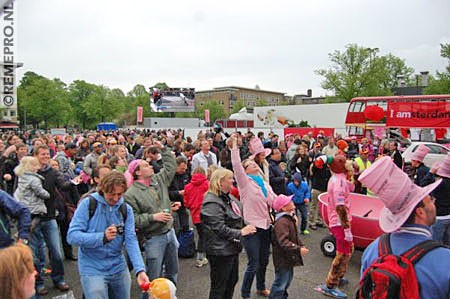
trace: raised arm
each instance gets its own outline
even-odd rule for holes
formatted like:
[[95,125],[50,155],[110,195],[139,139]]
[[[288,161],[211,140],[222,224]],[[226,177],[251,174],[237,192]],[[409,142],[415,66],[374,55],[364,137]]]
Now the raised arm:
[[237,137],[233,135],[232,137],[233,143],[231,151],[231,160],[233,169],[235,176],[236,181],[239,188],[240,189],[244,189],[248,181],[248,178],[242,165],[238,146],[237,145]]
[[155,140],[154,145],[154,146],[160,149],[163,163],[163,167],[159,173],[154,175],[159,177],[163,180],[166,185],[166,186],[170,186],[171,183],[175,175],[176,169],[176,160],[172,155],[169,149],[168,148],[163,146],[160,142],[156,141]]

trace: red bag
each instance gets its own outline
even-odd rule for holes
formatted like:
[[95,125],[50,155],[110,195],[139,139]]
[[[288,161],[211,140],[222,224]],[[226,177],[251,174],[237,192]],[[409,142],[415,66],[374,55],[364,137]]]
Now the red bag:
[[385,234],[381,236],[379,243],[379,257],[372,263],[370,267],[366,269],[361,279],[359,287],[356,294],[356,298],[362,298],[385,299],[393,298],[402,299],[415,299],[420,297],[419,292],[419,286],[414,267],[414,264],[422,258],[427,253],[433,249],[442,246],[433,240],[427,240],[420,243],[399,256],[393,254],[390,244],[390,234]]

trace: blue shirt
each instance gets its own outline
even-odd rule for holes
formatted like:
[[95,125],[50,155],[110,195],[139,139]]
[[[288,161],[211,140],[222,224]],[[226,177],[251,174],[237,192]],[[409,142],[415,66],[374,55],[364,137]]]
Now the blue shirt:
[[297,186],[295,186],[294,182],[290,182],[287,187],[287,195],[295,195],[292,199],[295,204],[304,204],[304,199],[306,198],[310,199],[310,190],[308,185],[307,182],[303,181]]
[[[103,197],[96,193],[90,195],[97,200],[97,207],[95,212],[91,219],[89,219],[89,199],[82,200],[76,210],[68,231],[67,240],[69,244],[79,246],[78,257],[78,265],[80,275],[110,275],[119,273],[128,268],[122,252],[124,246],[125,246],[133,266],[135,273],[146,271],[135,232],[135,223],[133,210],[127,203],[127,219],[124,223],[122,214],[119,209],[124,201],[122,197],[117,204],[113,206],[108,205]],[[104,231],[112,224],[124,224],[124,232],[122,235],[118,234],[115,239],[105,244],[103,243]]]
[[[420,298],[425,299],[450,299],[450,248],[439,247],[429,252],[418,261],[415,265],[415,269],[420,287]],[[405,225],[396,232],[392,233],[390,240],[393,254],[400,255],[419,243],[426,240],[431,239],[431,231],[429,227],[421,225]],[[361,277],[366,269],[378,258],[378,247],[379,237],[367,247],[364,252],[362,258]]]

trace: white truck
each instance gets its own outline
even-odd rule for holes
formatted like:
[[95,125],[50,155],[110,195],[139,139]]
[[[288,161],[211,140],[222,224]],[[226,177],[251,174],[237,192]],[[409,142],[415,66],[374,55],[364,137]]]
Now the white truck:
[[318,104],[296,105],[272,106],[254,107],[254,128],[278,129],[286,127],[288,124],[293,123],[297,124],[303,121],[307,121],[309,126],[314,127],[322,127],[335,128],[335,132],[344,134],[346,133],[345,124],[345,120],[349,103],[331,103],[329,104]]

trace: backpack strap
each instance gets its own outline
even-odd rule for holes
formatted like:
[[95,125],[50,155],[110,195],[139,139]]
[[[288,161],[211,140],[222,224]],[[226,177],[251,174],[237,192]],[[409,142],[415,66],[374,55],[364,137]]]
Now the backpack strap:
[[417,263],[421,258],[429,252],[434,249],[442,246],[440,243],[433,240],[427,240],[423,241],[410,249],[401,255],[405,257],[413,264]]
[[89,202],[89,221],[92,218],[95,213],[97,206],[97,201],[93,196],[89,195],[88,194]]
[[387,255],[388,254],[392,254],[392,250],[390,242],[390,233],[384,233],[380,238],[378,246],[379,256]]
[[120,212],[122,215],[124,223],[126,222],[127,216],[127,205],[124,201],[124,204],[123,202],[119,208]]
[[[88,194],[89,202],[89,220],[92,218],[95,213],[97,206],[97,201],[93,196],[89,195]],[[125,202],[120,205],[119,210],[122,215],[124,223],[126,222],[127,216],[127,206]]]

